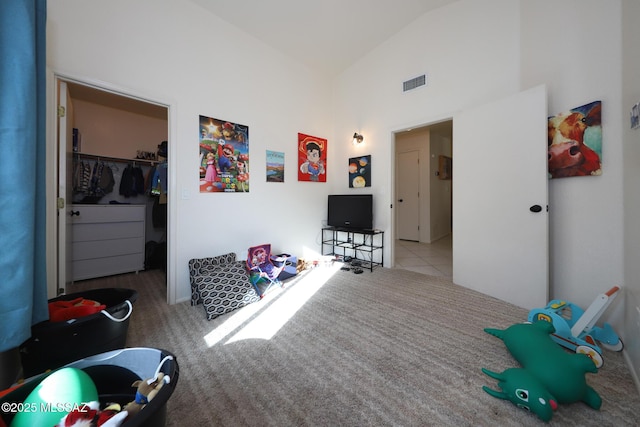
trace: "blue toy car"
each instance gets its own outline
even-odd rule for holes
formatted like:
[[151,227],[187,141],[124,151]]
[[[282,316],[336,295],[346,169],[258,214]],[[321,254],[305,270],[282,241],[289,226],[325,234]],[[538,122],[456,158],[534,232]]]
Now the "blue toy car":
[[534,309],[529,312],[528,322],[546,321],[552,323],[556,331],[551,336],[555,342],[577,353],[584,353],[592,359],[598,369],[603,365],[602,350],[597,343],[601,344],[604,348],[615,351],[622,351],[623,343],[610,324],[604,323],[602,327],[594,326],[598,319],[621,289],[616,286],[605,293],[599,295],[585,312],[579,306],[562,300],[552,300],[543,308]]

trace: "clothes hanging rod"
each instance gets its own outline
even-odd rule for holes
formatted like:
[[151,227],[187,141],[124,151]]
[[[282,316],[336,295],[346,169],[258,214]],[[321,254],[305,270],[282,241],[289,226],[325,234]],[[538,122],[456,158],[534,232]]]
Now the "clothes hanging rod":
[[73,153],[79,158],[107,161],[123,163],[138,163],[153,166],[157,163],[162,163],[156,160],[138,159],[132,159],[116,157],[91,154],[83,153]]

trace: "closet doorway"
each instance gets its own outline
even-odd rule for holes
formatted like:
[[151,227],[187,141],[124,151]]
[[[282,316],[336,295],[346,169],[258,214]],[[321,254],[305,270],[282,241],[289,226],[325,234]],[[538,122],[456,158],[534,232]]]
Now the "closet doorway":
[[[152,268],[163,268],[166,276],[168,261],[168,170],[169,106],[126,94],[75,80],[56,78],[58,96],[58,208],[58,293],[65,291],[66,285],[73,281]],[[99,217],[96,221],[88,221],[90,214]]]

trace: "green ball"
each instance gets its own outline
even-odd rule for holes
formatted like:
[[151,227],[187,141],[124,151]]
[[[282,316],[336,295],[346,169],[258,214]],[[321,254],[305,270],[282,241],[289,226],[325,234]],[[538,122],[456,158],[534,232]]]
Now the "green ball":
[[21,407],[23,410],[17,412],[10,425],[12,427],[55,426],[67,414],[81,405],[93,401],[98,401],[98,394],[95,384],[88,374],[78,368],[62,368],[52,373],[39,383],[28,396]]

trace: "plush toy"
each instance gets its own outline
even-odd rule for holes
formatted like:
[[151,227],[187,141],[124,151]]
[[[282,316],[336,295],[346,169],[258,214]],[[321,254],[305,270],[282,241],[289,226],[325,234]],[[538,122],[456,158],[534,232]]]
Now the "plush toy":
[[485,328],[486,332],[501,339],[515,359],[521,364],[522,368],[508,369],[501,373],[496,373],[483,368],[484,373],[497,380],[501,391],[496,391],[483,385],[483,390],[495,397],[511,401],[518,406],[533,411],[541,420],[550,421],[558,403],[569,403],[581,401],[595,409],[600,409],[602,400],[598,393],[586,383],[585,372],[597,373],[597,369],[593,361],[586,354],[569,353],[555,343],[549,335],[556,330],[550,322],[536,322],[532,323],[515,324],[504,330]]
[[136,396],[134,401],[128,403],[122,410],[125,411],[129,414],[129,417],[136,415],[156,396],[164,384],[170,381],[169,377],[160,372],[156,377],[148,380],[139,380],[134,382],[132,386],[137,388]]
[[73,300],[63,301],[53,301],[48,304],[50,320],[52,322],[59,322],[89,315],[105,310],[107,306],[92,300],[88,300],[80,297]]
[[119,404],[111,404],[103,410],[99,410],[99,404],[96,400],[86,404],[80,405],[64,417],[56,427],[119,427],[126,421],[138,414],[157,394],[165,383],[169,383],[170,377],[160,372],[155,376],[157,377],[147,380],[139,380],[134,382],[132,386],[137,388],[135,400],[121,408]]
[[93,401],[86,404],[81,405],[63,417],[61,421],[56,427],[118,427],[122,425],[128,414],[121,411],[120,405],[116,404],[112,404],[101,411],[99,408],[99,402]]

